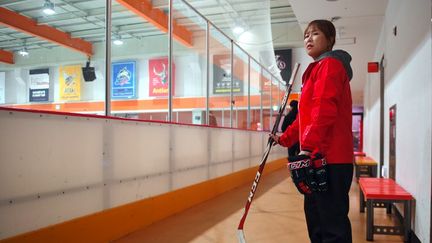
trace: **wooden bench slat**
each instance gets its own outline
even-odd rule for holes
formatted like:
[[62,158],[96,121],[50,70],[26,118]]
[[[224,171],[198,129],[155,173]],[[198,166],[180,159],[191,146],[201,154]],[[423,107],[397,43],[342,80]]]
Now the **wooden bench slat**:
[[412,200],[413,196],[399,185],[395,181],[391,179],[381,178],[359,178],[359,184],[363,192],[366,199],[380,199],[401,200]]
[[373,159],[369,157],[365,156],[366,157],[355,157],[355,163],[358,165],[377,165],[377,162]]

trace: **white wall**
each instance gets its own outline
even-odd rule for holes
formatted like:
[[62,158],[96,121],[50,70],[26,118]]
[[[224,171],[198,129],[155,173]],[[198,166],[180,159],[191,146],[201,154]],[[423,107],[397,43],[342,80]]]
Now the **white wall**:
[[374,160],[379,161],[380,155],[379,143],[380,143],[379,137],[380,121],[380,104],[379,100],[380,90],[380,78],[379,74],[372,74],[367,76],[367,80],[364,91],[365,92],[364,99],[364,125],[363,144],[363,150],[368,153],[366,154],[374,159]]
[[[267,132],[262,132],[217,128],[119,120],[80,116],[69,116],[54,114],[13,111],[0,107],[0,240],[18,234],[136,201],[249,168],[259,164],[268,136]],[[286,157],[286,149],[276,145],[271,151],[268,161]]]
[[[427,0],[406,1],[402,0],[391,0],[388,5],[383,26],[375,56],[376,61],[385,55],[384,126],[384,163],[388,168],[389,160],[389,120],[388,115],[389,109],[392,105],[397,104],[396,127],[396,181],[415,196],[415,215],[413,230],[421,242],[430,242],[431,188],[431,112],[432,108],[431,93],[432,89],[431,68],[431,2]],[[375,158],[379,158],[379,106],[379,75],[369,75],[365,90],[365,152]],[[397,25],[397,36],[393,35],[393,27]]]

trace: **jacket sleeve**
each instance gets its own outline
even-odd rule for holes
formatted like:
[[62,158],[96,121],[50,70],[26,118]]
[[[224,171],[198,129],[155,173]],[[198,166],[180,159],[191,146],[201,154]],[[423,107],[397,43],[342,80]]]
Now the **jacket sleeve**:
[[285,147],[290,147],[295,144],[299,141],[299,120],[298,122],[299,117],[297,114],[297,117],[292,123],[279,138],[279,144]]
[[305,127],[301,139],[301,149],[316,152],[322,151],[322,144],[326,137],[331,127],[337,119],[338,111],[338,105],[343,88],[344,82],[348,81],[345,70],[342,63],[338,60],[333,58],[328,58],[322,61],[318,68],[313,88],[311,115],[311,123]]

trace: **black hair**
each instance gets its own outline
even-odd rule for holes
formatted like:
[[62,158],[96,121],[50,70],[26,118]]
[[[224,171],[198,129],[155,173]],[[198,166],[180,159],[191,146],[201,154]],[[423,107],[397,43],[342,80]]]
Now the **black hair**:
[[320,19],[318,20],[314,20],[310,22],[304,32],[304,35],[305,37],[306,33],[311,26],[313,26],[319,29],[325,35],[326,39],[330,42],[331,46],[331,50],[332,49],[335,43],[336,34],[336,30],[335,27],[332,22],[327,20]]
[[296,100],[291,100],[289,104],[291,107],[297,107],[298,103],[298,101]]

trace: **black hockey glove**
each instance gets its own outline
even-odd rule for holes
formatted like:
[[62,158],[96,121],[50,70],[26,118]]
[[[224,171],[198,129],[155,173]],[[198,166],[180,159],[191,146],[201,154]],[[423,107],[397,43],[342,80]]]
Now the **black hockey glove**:
[[288,167],[291,172],[291,176],[295,185],[300,193],[305,194],[310,194],[316,190],[317,185],[314,179],[314,170],[310,156],[304,155],[299,155],[295,156],[290,156],[288,159]]
[[326,159],[322,157],[322,155],[317,153],[312,156],[312,165],[314,169],[314,177],[316,184],[316,190],[320,192],[324,192],[327,191],[328,187],[327,176],[327,164]]

